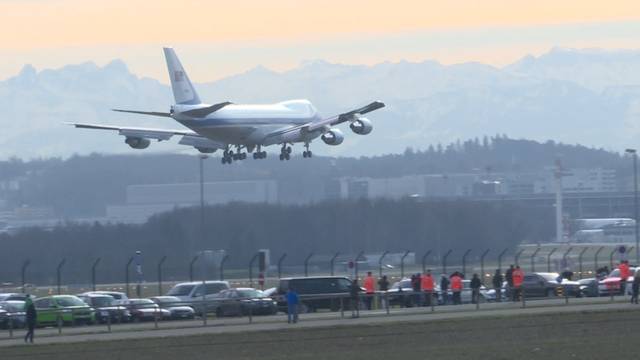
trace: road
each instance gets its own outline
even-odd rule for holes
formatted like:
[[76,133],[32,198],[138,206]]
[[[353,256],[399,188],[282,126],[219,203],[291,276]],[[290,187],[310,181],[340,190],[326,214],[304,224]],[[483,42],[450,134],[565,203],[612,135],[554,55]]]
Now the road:
[[[482,304],[479,310],[472,304],[457,306],[436,306],[433,313],[429,308],[393,308],[388,315],[385,310],[362,311],[360,318],[352,319],[350,312],[345,312],[343,319],[340,312],[334,313],[329,312],[306,314],[302,314],[299,324],[293,325],[287,324],[285,315],[254,317],[252,324],[247,317],[241,318],[208,319],[206,327],[201,319],[186,321],[159,322],[157,329],[154,323],[130,324],[113,325],[109,333],[106,325],[86,326],[63,328],[61,335],[56,328],[36,329],[37,344],[53,344],[77,342],[111,341],[116,340],[160,338],[209,334],[273,331],[295,328],[319,328],[360,325],[373,325],[389,323],[402,323],[479,318],[507,317],[517,315],[561,314],[566,313],[640,309],[621,298],[612,303],[609,298],[585,298],[583,299],[570,299],[568,306],[563,299],[556,299],[529,301],[523,309],[521,303],[496,303]],[[8,331],[0,332],[0,347],[19,345],[24,331],[14,331],[14,338],[10,339]]]

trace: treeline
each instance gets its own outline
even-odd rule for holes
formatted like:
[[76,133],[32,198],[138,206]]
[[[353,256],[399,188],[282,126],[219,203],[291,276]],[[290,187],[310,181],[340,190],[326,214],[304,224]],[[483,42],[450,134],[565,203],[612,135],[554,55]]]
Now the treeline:
[[270,249],[274,260],[286,251],[288,265],[301,265],[305,256],[311,252],[318,254],[328,254],[338,251],[344,254],[355,254],[360,251],[372,253],[387,250],[399,252],[409,249],[421,253],[432,248],[435,254],[442,254],[450,248],[459,253],[469,248],[477,249],[514,247],[519,243],[545,240],[551,237],[553,229],[553,212],[542,209],[521,208],[514,204],[460,201],[417,201],[413,199],[393,200],[325,202],[307,206],[255,205],[239,203],[205,208],[204,237],[200,230],[200,211],[199,207],[179,209],[153,217],[145,225],[100,225],[66,224],[49,231],[30,229],[14,235],[1,235],[0,240],[0,281],[19,281],[21,264],[29,258],[28,282],[54,283],[57,263],[66,258],[64,282],[89,283],[91,265],[96,258],[101,257],[99,282],[123,282],[125,262],[140,249],[146,262],[146,279],[155,279],[155,265],[162,256],[167,256],[165,278],[188,279],[188,263],[197,251],[204,249],[224,249],[229,253],[228,268],[246,268],[250,258],[260,248]]
[[[631,176],[631,165],[621,154],[577,145],[566,145],[550,141],[543,143],[526,140],[516,140],[497,135],[443,145],[437,144],[421,150],[408,149],[402,154],[355,158],[340,158],[318,157],[282,162],[273,155],[262,161],[245,160],[226,167],[216,158],[205,161],[205,181],[261,179],[273,179],[288,183],[291,192],[303,191],[331,178],[342,177],[391,177],[415,174],[435,174],[465,172],[487,173],[504,172],[526,172],[541,171],[546,167],[553,166],[555,159],[560,156],[565,167],[595,168],[599,167],[616,169],[621,184],[627,184],[626,179]],[[66,160],[56,159],[45,159],[26,162],[16,159],[0,162],[0,182],[14,180],[21,185],[18,190],[9,186],[0,192],[0,199],[7,199],[9,207],[16,207],[24,205],[52,207],[57,214],[65,216],[104,216],[105,205],[122,204],[125,200],[126,185],[195,182],[199,181],[198,158],[190,155],[146,155],[138,153],[132,155],[103,155],[75,156]]]

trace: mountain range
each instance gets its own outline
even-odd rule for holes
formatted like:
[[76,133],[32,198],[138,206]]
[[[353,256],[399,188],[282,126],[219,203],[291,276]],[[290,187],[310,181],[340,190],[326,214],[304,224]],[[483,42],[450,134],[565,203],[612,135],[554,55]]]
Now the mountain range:
[[[408,147],[424,149],[431,145],[487,135],[506,134],[510,137],[544,141],[548,139],[616,150],[637,146],[640,139],[640,50],[615,50],[554,48],[541,56],[526,56],[511,65],[498,67],[472,62],[445,66],[435,61],[382,63],[373,66],[334,64],[320,60],[304,62],[289,71],[277,72],[259,66],[248,71],[213,82],[195,84],[205,102],[266,103],[295,98],[310,99],[324,115],[329,116],[361,106],[373,100],[383,100],[387,108],[371,114],[375,130],[368,136],[349,135],[341,146],[330,147],[320,142],[311,145],[317,154],[355,156],[402,152]],[[0,133],[1,159],[15,156],[25,158],[62,156],[95,152],[114,153],[136,152],[123,143],[123,138],[114,133],[75,129],[63,123],[68,122],[83,122],[167,128],[181,127],[170,119],[115,113],[109,109],[124,108],[166,112],[172,101],[170,88],[159,80],[133,75],[122,60],[115,60],[102,67],[90,62],[39,71],[27,64],[17,75],[0,82],[0,124],[4,130]],[[145,151],[176,152],[193,151],[172,142],[155,144]],[[188,69],[189,59],[182,59]]]

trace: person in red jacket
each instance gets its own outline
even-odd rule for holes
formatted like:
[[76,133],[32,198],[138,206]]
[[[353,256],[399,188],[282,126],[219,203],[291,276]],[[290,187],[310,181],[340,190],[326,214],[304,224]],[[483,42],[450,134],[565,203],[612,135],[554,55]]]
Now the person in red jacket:
[[367,309],[367,310],[371,310],[372,308],[372,302],[375,291],[375,279],[372,274],[373,273],[369,271],[364,279],[363,283],[365,290],[366,294],[365,301]]
[[524,278],[524,271],[518,266],[517,265],[513,272],[513,282],[514,288],[513,297],[513,301],[518,301],[518,300],[522,294],[522,285]]
[[453,305],[457,305],[461,304],[461,294],[463,287],[462,277],[456,271],[451,277],[450,284],[453,296]]
[[421,277],[421,288],[424,293],[425,291],[425,299],[424,306],[431,306],[432,297],[433,297],[434,284],[434,280],[430,270],[426,270],[428,271]]
[[628,264],[628,261],[625,260],[621,261],[621,262],[618,267],[620,275],[621,280],[620,281],[620,290],[622,295],[626,295],[626,286],[628,278],[631,276],[630,268]]

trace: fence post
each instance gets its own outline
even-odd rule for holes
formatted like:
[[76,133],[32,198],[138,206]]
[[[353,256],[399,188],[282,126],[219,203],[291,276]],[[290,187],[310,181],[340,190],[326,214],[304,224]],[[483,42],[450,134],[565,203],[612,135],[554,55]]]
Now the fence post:
[[585,252],[589,249],[589,247],[585,247],[579,254],[579,267],[580,279],[583,279],[583,256]]
[[101,260],[101,258],[97,258],[94,262],[92,266],[92,290],[95,291],[96,291],[96,284],[97,286],[96,277],[96,269]]
[[539,245],[531,256],[530,260],[531,262],[531,271],[534,272],[535,272],[535,259],[537,255],[541,249],[541,248]]
[[425,273],[426,273],[426,261],[428,257],[432,252],[432,250],[430,249],[423,255],[422,260],[422,272]]
[[354,262],[354,266],[355,274],[354,272],[355,277],[353,278],[358,279],[358,273],[359,267],[358,262],[361,257],[364,253],[364,251],[360,251],[356,257]]
[[484,284],[484,279],[486,275],[485,270],[485,259],[486,255],[490,252],[490,249],[486,249],[482,254],[480,258],[481,268],[481,270],[483,282]]
[[304,265],[305,277],[308,277],[308,263],[313,256],[315,254],[312,252],[305,258],[304,263]]
[[198,260],[199,256],[200,255],[195,255],[190,262],[189,267],[189,276],[190,282],[193,282],[194,276],[194,265],[197,260]]
[[514,262],[516,266],[519,266],[519,260],[521,256],[524,251],[524,249],[521,249],[516,253],[514,258]]
[[384,251],[380,257],[378,262],[379,272],[379,278],[382,278],[382,262],[384,258],[389,252],[390,251]]
[[558,248],[553,248],[547,255],[547,272],[551,272],[551,258],[552,254],[554,254],[557,249]]
[[402,257],[401,258],[401,279],[404,278],[404,266],[405,258],[409,255],[410,251],[411,250],[406,250]]
[[134,259],[134,257],[130,257],[125,267],[125,278],[126,294],[128,298],[130,295],[129,282],[130,284],[129,275],[129,268]]
[[594,259],[594,263],[595,267],[594,272],[595,273],[597,274],[598,266],[598,258],[599,254],[604,248],[604,246],[602,246],[595,252]]
[[28,259],[24,261],[21,270],[21,280],[22,284],[21,289],[22,287],[22,293],[26,293],[25,289],[26,279],[26,271],[28,267],[30,264],[30,260]]
[[249,263],[249,277],[250,287],[253,287],[253,266],[256,259],[258,258],[259,254],[260,253],[256,253],[251,259]]
[[223,281],[224,279],[224,268],[225,264],[229,257],[229,255],[227,254],[225,254],[220,263],[219,270],[219,277],[220,281]]
[[282,264],[287,255],[286,253],[283,253],[280,257],[277,263],[278,274],[278,278],[281,278],[282,276]]
[[472,250],[473,249],[467,249],[463,255],[462,260],[462,272],[465,277],[467,276],[466,271],[466,258],[468,255]]
[[63,258],[59,264],[58,264],[56,272],[57,286],[57,294],[60,295],[61,293],[61,274],[62,268],[66,262],[66,259]]
[[507,252],[509,248],[505,248],[499,255],[498,258],[498,268],[501,272],[502,264],[502,259],[506,252]]
[[331,259],[330,262],[330,272],[331,276],[334,276],[334,265],[335,261],[339,255],[340,253],[338,252],[337,251]]
[[442,262],[443,270],[443,274],[447,275],[447,259],[450,254],[451,254],[452,250],[453,249],[449,249],[445,254],[443,257]]
[[158,282],[158,296],[161,296],[162,294],[162,266],[165,261],[167,257],[168,256],[163,256],[160,260],[157,266]]
[[564,264],[564,266],[568,268],[567,257],[569,253],[573,250],[573,247],[569,247],[567,251],[563,254],[562,260]]
[[614,263],[613,259],[614,255],[618,249],[616,248],[614,248],[610,254],[609,258],[610,260],[610,269],[613,270],[614,268]]

